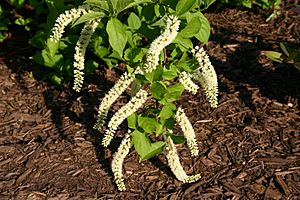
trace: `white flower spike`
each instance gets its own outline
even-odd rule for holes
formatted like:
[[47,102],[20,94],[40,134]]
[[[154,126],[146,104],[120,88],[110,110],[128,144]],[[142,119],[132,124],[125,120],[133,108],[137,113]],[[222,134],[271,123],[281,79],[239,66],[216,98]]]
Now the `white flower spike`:
[[61,39],[62,35],[64,32],[65,27],[69,24],[74,20],[78,18],[82,15],[86,14],[92,11],[94,8],[89,5],[82,5],[77,8],[77,9],[75,8],[68,10],[61,14],[59,16],[56,20],[50,36],[50,39],[55,42],[57,42]]
[[133,81],[133,77],[125,72],[116,83],[112,89],[108,92],[102,100],[102,101],[99,107],[97,121],[93,128],[97,129],[104,125],[104,120],[106,119],[108,112],[111,106],[117,99],[126,89],[132,82]]
[[217,76],[213,66],[212,65],[209,59],[209,57],[203,48],[199,48],[197,45],[192,51],[199,64],[199,68],[196,69],[193,74],[193,78],[199,81],[200,82],[202,87],[204,88],[206,96],[211,105],[211,107],[215,108],[217,107],[218,85]]
[[170,44],[171,44],[176,37],[177,36],[180,22],[176,16],[169,16],[167,19],[166,28],[164,32],[157,38],[152,42],[148,51],[145,64],[145,67],[141,70],[136,71],[136,73],[140,73],[145,74],[155,70],[155,69],[159,62],[159,56],[163,49]]
[[132,144],[130,136],[130,131],[128,131],[128,133],[122,141],[117,151],[114,155],[111,165],[113,174],[114,174],[115,180],[117,186],[119,191],[125,191],[126,189],[124,182],[123,177],[122,169],[125,157],[127,156],[132,146]]
[[83,75],[85,55],[86,49],[90,41],[91,37],[98,25],[100,21],[100,19],[96,19],[98,20],[92,20],[87,22],[84,26],[82,30],[79,38],[76,44],[74,58],[74,65],[73,63],[74,71],[74,79],[75,77],[73,89],[78,92],[79,92],[82,86],[84,78]]
[[166,140],[166,150],[168,151],[167,156],[167,158],[168,164],[174,174],[178,180],[182,181],[184,183],[190,183],[198,181],[201,177],[200,174],[199,174],[188,176],[184,170],[180,162],[177,152],[176,148],[171,138],[168,136]]
[[196,139],[195,133],[193,128],[189,120],[185,114],[183,109],[179,107],[176,113],[175,118],[176,121],[179,125],[180,126],[187,141],[187,144],[189,148],[192,155],[193,156],[198,156],[199,152],[198,145]]
[[102,141],[102,145],[105,147],[107,147],[112,139],[119,125],[129,116],[133,113],[135,112],[146,102],[148,93],[144,90],[140,90],[129,102],[118,110],[111,119],[108,124],[108,128],[109,128],[106,132]]

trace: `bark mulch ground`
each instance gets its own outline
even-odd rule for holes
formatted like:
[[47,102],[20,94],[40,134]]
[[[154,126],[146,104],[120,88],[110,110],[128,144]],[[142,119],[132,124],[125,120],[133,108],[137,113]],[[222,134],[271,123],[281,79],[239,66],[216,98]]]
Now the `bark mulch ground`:
[[[203,176],[200,181],[192,184],[183,184],[175,179],[167,165],[164,154],[139,164],[137,154],[131,151],[124,163],[125,182],[127,187],[127,192],[118,192],[114,183],[110,165],[115,148],[120,142],[124,130],[120,130],[112,145],[107,150],[100,145],[103,133],[92,129],[100,100],[112,85],[117,75],[110,71],[98,73],[97,77],[87,80],[83,93],[77,94],[67,86],[55,87],[32,78],[22,61],[16,61],[21,55],[7,56],[3,55],[0,69],[0,199],[49,199],[54,200],[75,199],[227,199],[300,199],[300,118],[299,114],[300,86],[300,73],[293,65],[274,63],[261,55],[261,50],[279,50],[279,42],[285,42],[293,46],[299,45],[300,27],[299,15],[287,9],[275,20],[269,23],[265,23],[266,13],[226,9],[216,13],[206,13],[212,27],[212,37],[207,48],[217,72],[220,86],[219,105],[217,109],[211,109],[202,93],[195,96],[185,93],[180,102],[194,126],[199,144],[200,156],[192,159],[185,145],[178,146],[180,156],[185,169],[189,174],[199,173]],[[124,95],[113,110],[121,106],[128,98]]]

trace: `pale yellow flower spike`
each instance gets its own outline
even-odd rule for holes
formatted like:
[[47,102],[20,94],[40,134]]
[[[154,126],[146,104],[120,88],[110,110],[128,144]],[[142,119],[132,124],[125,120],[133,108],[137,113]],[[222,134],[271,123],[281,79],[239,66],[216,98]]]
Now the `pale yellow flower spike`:
[[113,159],[111,164],[113,175],[114,173],[115,181],[119,191],[125,191],[126,189],[123,178],[123,175],[122,170],[125,157],[127,156],[132,146],[132,144],[130,136],[130,131],[128,131],[128,133],[122,141],[116,153],[114,154]]
[[177,152],[176,148],[171,138],[168,136],[166,140],[166,150],[168,151],[167,155],[167,159],[169,167],[170,167],[172,172],[173,172],[177,179],[185,183],[190,183],[198,181],[201,177],[200,174],[199,174],[188,176],[184,170],[180,162]]
[[73,89],[78,92],[79,92],[81,88],[83,83],[84,77],[83,78],[84,73],[83,71],[85,66],[84,65],[85,55],[86,49],[90,41],[91,37],[94,32],[100,21],[100,19],[96,19],[98,20],[92,20],[87,22],[84,26],[82,30],[79,38],[76,44],[74,58],[74,65],[73,63],[74,71],[74,84]]
[[196,69],[193,74],[193,78],[199,81],[200,82],[202,87],[204,88],[206,96],[211,105],[211,107],[215,108],[217,107],[218,85],[217,76],[213,66],[212,65],[209,59],[209,57],[203,48],[199,48],[197,45],[192,51],[199,64],[199,68]]
[[167,18],[167,22],[165,31],[157,38],[152,42],[148,51],[146,59],[145,66],[143,69],[139,68],[140,69],[135,71],[136,74],[140,73],[141,74],[145,74],[155,70],[159,62],[159,56],[163,49],[170,44],[171,44],[176,37],[177,36],[180,22],[176,16],[170,16]]
[[94,8],[89,5],[82,5],[77,8],[77,9],[75,8],[68,10],[61,14],[59,16],[56,20],[50,36],[50,40],[56,42],[57,42],[61,39],[62,35],[64,32],[65,27],[69,24],[74,20],[78,18],[82,15],[86,14],[92,11],[93,11]]
[[102,141],[102,145],[105,147],[107,147],[112,139],[119,125],[129,116],[133,113],[137,111],[140,107],[142,107],[145,102],[146,102],[148,93],[144,90],[140,90],[129,102],[118,110],[111,119],[108,124],[108,128],[109,128],[106,132]]
[[193,128],[189,120],[185,114],[183,109],[179,107],[176,113],[175,118],[176,121],[179,125],[180,126],[187,141],[187,144],[189,148],[192,155],[193,156],[198,156],[199,152],[198,145],[196,139],[195,133]]
[[108,113],[108,111],[113,103],[117,100],[117,99],[126,89],[132,82],[133,80],[133,76],[129,75],[125,72],[116,83],[112,89],[108,92],[102,100],[102,101],[99,107],[97,121],[93,128],[97,129],[103,126],[103,125]]

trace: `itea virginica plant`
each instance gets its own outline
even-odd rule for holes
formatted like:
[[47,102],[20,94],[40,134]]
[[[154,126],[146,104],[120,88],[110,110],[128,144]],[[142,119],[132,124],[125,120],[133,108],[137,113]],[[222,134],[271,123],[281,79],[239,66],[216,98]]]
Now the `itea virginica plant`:
[[[218,87],[217,76],[207,54],[204,49],[197,46],[190,50],[190,53],[184,54],[180,60],[176,59],[168,63],[168,53],[166,49],[176,40],[180,25],[180,20],[175,15],[168,15],[165,20],[165,27],[163,32],[150,45],[146,54],[144,61],[137,66],[128,66],[128,72],[125,72],[110,90],[104,97],[99,107],[97,121],[94,128],[101,130],[101,127],[105,124],[110,108],[127,88],[131,86],[132,98],[124,105],[109,119],[102,143],[105,148],[109,145],[120,125],[127,119],[128,130],[112,160],[112,169],[118,190],[123,191],[126,189],[122,170],[125,157],[133,146],[139,157],[141,162],[159,154],[165,152],[168,164],[177,179],[185,183],[191,183],[200,179],[200,174],[192,175],[187,175],[182,166],[176,148],[176,144],[187,142],[187,146],[192,156],[198,156],[199,150],[196,138],[196,134],[183,108],[176,106],[174,102],[179,99],[183,91],[186,90],[194,94],[198,93],[199,87],[193,80],[197,80],[203,88],[211,107],[215,108],[217,104]],[[98,18],[86,22],[82,30],[78,41],[75,48],[74,63],[74,90],[79,91],[82,85],[83,81],[84,58],[87,45],[99,22]],[[65,26],[73,20],[95,8],[84,6],[62,13],[57,20],[51,36],[53,41],[58,41],[62,34]],[[178,125],[184,134],[174,134],[172,130]],[[155,105],[149,101],[149,99],[155,100]],[[142,106],[144,108],[142,113],[141,111]]]

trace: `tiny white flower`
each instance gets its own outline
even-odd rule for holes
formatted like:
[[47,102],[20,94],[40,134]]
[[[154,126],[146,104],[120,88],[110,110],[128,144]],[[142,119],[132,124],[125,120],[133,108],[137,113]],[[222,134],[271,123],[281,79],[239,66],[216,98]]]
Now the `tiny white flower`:
[[166,150],[168,151],[167,154],[167,158],[168,164],[171,169],[172,173],[173,172],[177,179],[185,183],[189,183],[194,182],[200,179],[201,178],[200,174],[199,174],[188,176],[184,170],[180,162],[179,155],[178,157],[177,151],[175,145],[170,137],[168,136],[166,140]]
[[74,58],[74,62],[73,67],[74,65],[74,79],[75,77],[73,89],[78,92],[79,92],[82,86],[84,78],[83,76],[84,64],[86,49],[90,41],[91,37],[94,32],[100,21],[99,19],[95,20],[92,20],[87,22],[84,26],[82,30],[79,38],[76,44]]
[[194,130],[189,120],[185,114],[183,109],[179,107],[176,113],[175,118],[176,121],[179,125],[180,126],[187,141],[187,144],[189,148],[192,155],[192,156],[196,156],[199,154],[199,150],[198,147]]
[[126,189],[123,178],[123,175],[122,170],[125,157],[127,156],[132,146],[132,144],[130,136],[130,131],[128,131],[128,134],[126,134],[124,139],[122,141],[116,153],[114,154],[113,159],[111,164],[113,175],[114,173],[114,178],[119,191],[125,191]]
[[133,113],[135,112],[146,102],[148,93],[144,90],[140,90],[127,104],[122,107],[115,113],[111,119],[108,124],[108,128],[109,128],[106,132],[102,141],[102,145],[106,147],[109,145],[119,125],[129,116]]
[[190,74],[186,73],[187,72],[182,72],[179,77],[179,81],[184,87],[184,88],[193,94],[196,94],[198,89],[199,89],[198,85],[195,84],[192,80]]
[[99,128],[103,125],[108,113],[108,111],[113,103],[117,100],[117,99],[133,81],[133,76],[129,75],[125,72],[116,83],[112,89],[106,94],[101,103],[99,107],[97,121],[93,128],[97,129]]
[[204,88],[206,96],[208,100],[213,108],[217,107],[218,86],[218,82],[216,73],[209,59],[209,57],[203,48],[199,48],[197,45],[192,51],[199,64],[199,68],[196,69],[193,74],[193,78],[199,81],[202,87]]

